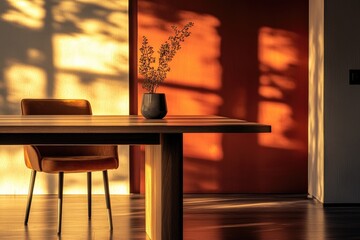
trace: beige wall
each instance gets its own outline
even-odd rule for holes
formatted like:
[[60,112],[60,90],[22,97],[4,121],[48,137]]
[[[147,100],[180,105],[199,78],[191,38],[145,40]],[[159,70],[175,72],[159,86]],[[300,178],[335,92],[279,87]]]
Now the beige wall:
[[[0,14],[0,114],[20,114],[20,107],[19,103],[22,98],[87,98],[92,104],[94,114],[129,114],[128,61],[128,31],[127,0],[113,1],[109,0],[95,1],[91,0],[71,1],[42,0],[38,1],[9,0],[3,2]],[[23,163],[23,154],[21,146],[0,146],[0,194],[22,194],[27,193],[30,172]],[[120,150],[121,164],[119,169],[110,173],[110,184],[112,193],[128,193],[128,147],[122,146]],[[86,174],[70,174],[65,176],[65,193],[86,193]],[[35,187],[35,193],[55,193],[57,188],[55,176],[40,174]],[[101,174],[94,174],[94,193],[103,191]]]

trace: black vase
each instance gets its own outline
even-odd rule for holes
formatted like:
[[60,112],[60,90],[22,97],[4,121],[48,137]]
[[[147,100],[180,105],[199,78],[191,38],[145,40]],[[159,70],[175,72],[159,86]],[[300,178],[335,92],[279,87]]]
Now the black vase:
[[164,93],[144,93],[143,96],[142,101],[141,112],[143,116],[147,119],[161,119],[165,117],[167,113],[167,111],[166,98]]

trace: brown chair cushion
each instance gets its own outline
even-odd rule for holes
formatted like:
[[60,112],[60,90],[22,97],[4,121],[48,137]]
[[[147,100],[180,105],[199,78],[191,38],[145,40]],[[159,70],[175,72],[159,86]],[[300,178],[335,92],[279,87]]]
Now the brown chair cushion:
[[69,156],[67,157],[44,157],[42,160],[42,171],[49,173],[68,172],[85,172],[98,171],[102,171],[110,169],[116,169],[118,166],[118,161],[114,157],[108,156]]

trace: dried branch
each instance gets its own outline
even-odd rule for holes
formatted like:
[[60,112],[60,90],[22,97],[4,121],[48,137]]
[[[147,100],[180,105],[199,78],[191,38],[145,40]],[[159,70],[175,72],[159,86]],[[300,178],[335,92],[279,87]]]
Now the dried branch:
[[139,73],[144,76],[144,81],[141,86],[150,93],[155,93],[160,84],[164,81],[166,77],[168,72],[170,71],[169,62],[171,62],[175,55],[177,51],[181,49],[181,43],[184,42],[185,38],[189,37],[191,33],[189,30],[194,24],[193,22],[189,22],[180,30],[175,26],[170,27],[174,30],[174,35],[170,36],[167,41],[161,44],[159,51],[158,49],[159,57],[157,69],[151,66],[157,62],[154,56],[153,57],[154,52],[153,47],[149,45],[148,40],[144,35],[143,38],[142,45],[140,49],[141,57],[140,55]]

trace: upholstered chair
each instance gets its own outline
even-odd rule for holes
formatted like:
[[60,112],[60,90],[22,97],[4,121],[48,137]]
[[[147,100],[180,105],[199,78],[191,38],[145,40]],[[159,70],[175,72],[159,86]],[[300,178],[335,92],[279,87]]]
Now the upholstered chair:
[[[103,177],[106,201],[110,230],[114,229],[113,228],[110,198],[107,170],[119,168],[117,146],[111,145],[94,145],[88,146],[76,145],[72,146],[65,145],[61,146],[45,145],[37,146],[29,145],[24,147],[25,159],[25,163],[28,168],[32,170],[31,178],[29,188],[27,204],[24,224],[27,225],[28,223],[35,181],[37,172],[42,172],[52,174],[58,174],[58,234],[61,234],[62,218],[63,196],[63,189],[64,173],[87,173],[88,209],[88,218],[91,219],[91,172],[96,171],[102,171]],[[92,115],[91,105],[87,100],[75,99],[23,99],[21,102],[22,115]]]

